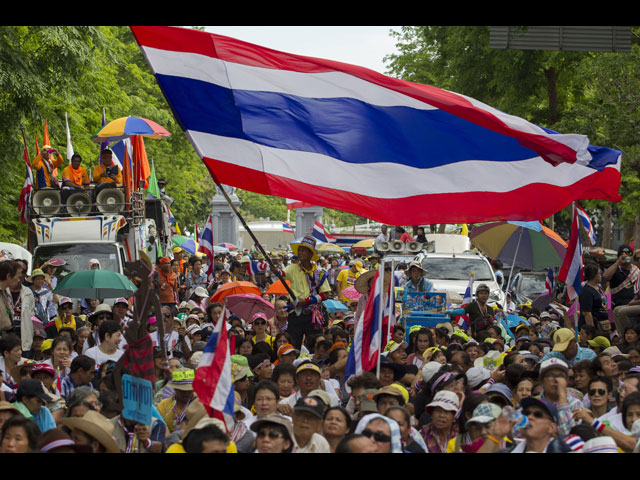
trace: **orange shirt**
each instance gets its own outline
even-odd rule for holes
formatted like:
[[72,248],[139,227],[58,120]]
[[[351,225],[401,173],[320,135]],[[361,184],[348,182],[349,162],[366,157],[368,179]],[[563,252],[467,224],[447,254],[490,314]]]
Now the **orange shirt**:
[[49,168],[47,168],[46,163],[41,154],[38,154],[32,162],[32,168],[34,171],[34,188],[36,189],[48,187],[52,187],[52,178],[50,172],[54,172],[64,161],[63,157],[58,153],[58,157],[49,160]]
[[63,182],[70,181],[76,185],[89,185],[89,180],[88,175],[86,169],[80,166],[78,169],[73,169],[72,165],[69,165],[63,169]]

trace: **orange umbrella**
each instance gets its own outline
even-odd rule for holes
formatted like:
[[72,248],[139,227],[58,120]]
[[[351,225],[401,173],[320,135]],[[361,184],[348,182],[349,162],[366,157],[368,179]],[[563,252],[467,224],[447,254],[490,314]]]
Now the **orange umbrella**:
[[[265,292],[266,294],[283,295],[289,295],[289,293],[286,289],[281,280],[278,280],[269,287]],[[290,281],[286,280],[286,284],[290,287]]]
[[256,285],[250,282],[242,281],[234,281],[226,284],[216,290],[216,291],[210,299],[211,303],[222,301],[226,296],[247,293],[252,293],[260,296],[263,294]]

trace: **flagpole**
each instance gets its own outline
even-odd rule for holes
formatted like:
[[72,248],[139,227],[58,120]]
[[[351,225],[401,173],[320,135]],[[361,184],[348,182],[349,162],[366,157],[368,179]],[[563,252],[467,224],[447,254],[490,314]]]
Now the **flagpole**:
[[525,227],[521,226],[520,229],[520,233],[514,256],[511,267],[508,281],[506,287],[505,291],[509,291],[510,290],[510,286],[512,275],[514,268],[520,243],[524,230]]
[[[574,314],[574,324],[576,339],[578,342],[579,338],[578,324],[579,314],[578,308],[579,296],[576,296],[573,303],[574,309],[573,316]],[[575,202],[572,202],[572,221],[578,223],[577,234],[577,244],[582,252],[581,234],[580,223],[577,219]],[[582,270],[582,265],[580,267]],[[582,257],[581,260],[582,263]]]
[[386,263],[386,259],[383,259],[382,266],[382,275],[380,275],[380,271],[378,271],[378,278],[377,280],[378,284],[374,288],[374,295],[376,288],[380,293],[380,300],[378,308],[378,329],[379,341],[376,374],[379,380],[380,376],[380,372],[382,351],[382,321],[384,310],[384,298],[383,300],[384,292],[384,268]]
[[[395,269],[395,263],[396,263],[395,259],[392,259],[391,276],[390,280],[388,304],[389,306],[389,319],[387,333],[387,338],[389,338],[391,333],[391,316],[393,316],[395,320],[395,300],[394,289],[395,279],[394,275]],[[383,276],[384,274],[384,266],[383,268]]]
[[[293,302],[296,303],[296,297],[292,290],[273,263],[271,259],[266,252],[240,213],[235,206],[217,178],[211,171],[210,173],[218,189],[218,191],[222,193],[225,199],[232,210],[239,219],[253,240],[256,246],[264,256],[271,268],[271,269],[282,283],[285,288],[288,292]],[[318,284],[318,289],[321,287]]]

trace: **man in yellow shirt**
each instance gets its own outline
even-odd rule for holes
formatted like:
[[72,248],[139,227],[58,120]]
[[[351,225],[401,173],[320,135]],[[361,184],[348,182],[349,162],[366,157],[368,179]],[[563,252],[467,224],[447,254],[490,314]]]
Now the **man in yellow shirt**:
[[319,305],[328,298],[327,294],[332,291],[328,281],[328,274],[319,268],[315,262],[320,259],[315,247],[316,239],[310,236],[305,236],[301,242],[292,244],[291,248],[294,254],[298,256],[300,263],[294,263],[287,266],[284,273],[296,298],[293,311],[289,314],[287,331],[292,335],[294,348],[300,350],[304,334],[308,336],[321,332],[325,321]]
[[96,197],[105,188],[110,188],[122,186],[122,174],[120,168],[113,163],[113,153],[110,149],[106,149],[102,152],[101,163],[94,168],[93,173],[93,180],[97,185],[94,193]]
[[355,284],[355,282],[361,274],[361,270],[358,268],[361,263],[356,260],[352,260],[349,264],[349,268],[341,271],[338,275],[336,279],[336,287],[338,295],[341,301],[347,303],[351,300],[342,293],[342,292],[350,286]]
[[41,151],[34,159],[31,166],[34,172],[34,188],[39,189],[47,187],[54,187],[59,188],[54,173],[55,170],[63,164],[64,160],[61,154],[55,149],[48,145],[44,145],[41,150]]
[[89,178],[86,169],[81,166],[82,157],[77,153],[72,156],[70,165],[64,168],[63,173],[63,178],[62,199],[63,203],[66,203],[66,199],[73,193],[79,191],[84,192],[89,185]]

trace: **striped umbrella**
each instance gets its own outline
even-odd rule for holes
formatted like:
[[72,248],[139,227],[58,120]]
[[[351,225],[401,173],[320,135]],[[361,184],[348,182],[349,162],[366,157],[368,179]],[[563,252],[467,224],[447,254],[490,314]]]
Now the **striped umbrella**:
[[506,263],[528,269],[537,270],[561,266],[566,252],[567,244],[559,235],[539,222],[508,222],[500,221],[473,227],[470,238],[473,244],[489,257],[500,260]]
[[129,116],[119,118],[110,122],[106,125],[100,128],[91,138],[94,142],[116,142],[120,140],[134,136],[139,135],[149,138],[158,139],[172,135],[163,127],[151,120],[139,117]]

